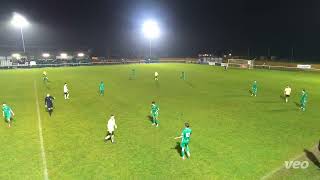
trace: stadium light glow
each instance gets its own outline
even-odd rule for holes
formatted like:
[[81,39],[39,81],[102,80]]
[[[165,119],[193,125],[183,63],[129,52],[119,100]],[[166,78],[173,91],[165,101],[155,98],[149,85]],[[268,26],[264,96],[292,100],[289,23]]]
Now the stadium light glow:
[[160,33],[160,29],[157,22],[156,22],[152,20],[148,20],[143,23],[143,25],[142,30],[146,38],[151,39],[155,39],[159,37]]
[[43,52],[42,57],[46,58],[50,57],[50,54],[48,53],[44,53]]
[[160,30],[159,26],[157,22],[152,20],[148,20],[144,22],[142,26],[142,31],[144,35],[148,40],[149,38],[149,57],[153,56],[152,55],[152,40],[158,38],[160,35]]
[[66,59],[68,55],[65,53],[61,53],[60,56],[62,59]]
[[29,23],[25,17],[20,14],[16,13],[15,14],[14,12],[13,17],[11,21],[11,24],[16,27],[21,28],[27,27],[29,24]]
[[78,55],[77,53],[78,57],[84,57],[86,55],[83,53],[78,53]]
[[13,57],[17,59],[20,59],[21,57],[22,56],[18,53],[15,53],[11,55]]
[[16,13],[14,13],[12,18],[11,23],[14,27],[20,28],[21,37],[22,41],[23,49],[24,53],[26,52],[25,48],[24,37],[23,32],[23,28],[27,27],[29,24],[29,23],[25,17],[20,14]]

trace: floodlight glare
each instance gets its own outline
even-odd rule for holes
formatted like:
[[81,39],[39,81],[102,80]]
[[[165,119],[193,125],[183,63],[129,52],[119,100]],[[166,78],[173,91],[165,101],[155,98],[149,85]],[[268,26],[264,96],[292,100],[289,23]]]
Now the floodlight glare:
[[68,55],[66,53],[62,53],[60,54],[61,58],[66,59]]
[[46,58],[50,57],[50,54],[48,53],[44,53],[43,52],[42,57]]
[[13,17],[11,21],[11,24],[16,27],[21,28],[25,27],[29,25],[29,23],[24,16],[21,15],[17,13],[14,13]]
[[84,57],[84,53],[78,53],[78,57]]
[[160,30],[158,25],[157,22],[150,20],[146,21],[143,24],[142,30],[146,38],[150,39],[154,39],[158,37],[159,37],[160,34]]
[[20,59],[21,57],[21,55],[17,53],[15,53],[11,55],[13,57],[17,59]]
[[11,24],[15,27],[20,28],[21,37],[22,41],[23,49],[24,53],[26,52],[25,47],[23,32],[23,28],[28,26],[29,24],[29,23],[24,16],[21,15],[17,13],[15,13],[14,12],[13,17],[11,21]]

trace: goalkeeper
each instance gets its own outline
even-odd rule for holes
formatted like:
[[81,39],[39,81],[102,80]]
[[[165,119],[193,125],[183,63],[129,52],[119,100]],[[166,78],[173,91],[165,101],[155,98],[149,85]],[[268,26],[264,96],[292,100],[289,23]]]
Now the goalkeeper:
[[159,73],[157,71],[156,73],[155,71],[154,76],[155,81],[158,81],[159,77]]
[[45,82],[49,82],[48,78],[47,73],[46,71],[43,71],[43,81]]

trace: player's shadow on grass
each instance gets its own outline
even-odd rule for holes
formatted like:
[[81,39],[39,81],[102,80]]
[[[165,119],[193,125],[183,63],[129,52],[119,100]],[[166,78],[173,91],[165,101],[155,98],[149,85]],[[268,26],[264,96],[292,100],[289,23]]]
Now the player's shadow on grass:
[[287,98],[283,95],[280,95],[280,99],[285,100]]
[[296,102],[294,102],[296,106],[300,108],[300,103]]
[[153,122],[153,117],[150,115],[147,116],[148,122],[149,120],[152,124]]
[[190,82],[186,81],[185,81],[187,85],[188,85],[192,88],[196,87]]
[[320,168],[320,163],[318,159],[314,154],[314,153],[306,149],[304,149],[305,154],[308,159],[316,166],[319,168]]
[[174,148],[171,149],[176,149],[176,150],[179,155],[181,155],[181,151],[180,142],[176,142],[176,144]]

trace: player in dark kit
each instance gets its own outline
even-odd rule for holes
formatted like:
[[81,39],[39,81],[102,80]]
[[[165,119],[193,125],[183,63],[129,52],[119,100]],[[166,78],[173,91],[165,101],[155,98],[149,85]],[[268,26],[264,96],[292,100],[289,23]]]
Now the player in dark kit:
[[46,106],[48,113],[49,111],[49,115],[50,117],[53,111],[53,101],[55,98],[51,96],[49,95],[51,94],[47,94],[47,96],[45,98],[45,108]]

